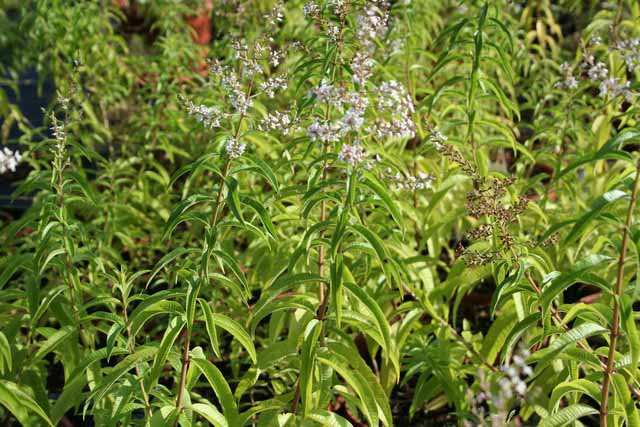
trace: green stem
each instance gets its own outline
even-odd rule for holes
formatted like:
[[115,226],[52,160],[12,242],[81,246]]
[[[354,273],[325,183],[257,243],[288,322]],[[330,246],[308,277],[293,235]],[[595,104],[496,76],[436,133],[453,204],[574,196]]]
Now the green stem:
[[633,218],[633,213],[637,198],[638,186],[638,182],[640,178],[640,159],[636,166],[636,176],[634,180],[632,192],[626,217],[625,225],[623,231],[621,247],[618,262],[617,276],[615,290],[612,325],[610,333],[610,341],[606,367],[604,371],[604,378],[602,386],[602,394],[600,412],[600,427],[607,427],[608,423],[608,405],[611,377],[614,371],[615,361],[615,352],[620,326],[620,305],[619,300],[623,293],[624,267],[628,242],[628,236]]

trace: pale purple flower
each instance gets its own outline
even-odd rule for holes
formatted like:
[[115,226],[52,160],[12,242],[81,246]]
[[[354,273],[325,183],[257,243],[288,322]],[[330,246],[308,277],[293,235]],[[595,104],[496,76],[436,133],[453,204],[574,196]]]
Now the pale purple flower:
[[338,156],[340,160],[345,162],[352,166],[356,166],[364,160],[366,159],[366,153],[364,149],[357,141],[352,144],[343,144],[340,152]]

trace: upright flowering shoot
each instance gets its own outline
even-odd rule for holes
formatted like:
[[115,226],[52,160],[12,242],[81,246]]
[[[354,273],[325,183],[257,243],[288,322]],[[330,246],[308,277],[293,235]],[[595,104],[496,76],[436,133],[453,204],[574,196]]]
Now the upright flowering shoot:
[[[640,427],[639,251],[640,131],[640,11],[636,1],[564,1],[314,0],[12,1],[2,11],[0,109],[0,320],[0,424],[42,427],[60,425],[197,427],[207,425],[234,427],[418,426],[461,427]],[[26,88],[36,83],[46,117],[35,116],[23,104],[37,101]]]

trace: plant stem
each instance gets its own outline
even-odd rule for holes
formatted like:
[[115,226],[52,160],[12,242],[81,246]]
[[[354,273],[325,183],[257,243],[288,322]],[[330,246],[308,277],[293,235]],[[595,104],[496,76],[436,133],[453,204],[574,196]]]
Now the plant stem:
[[[460,343],[464,345],[466,349],[478,359],[484,365],[493,372],[499,372],[498,368],[489,363],[484,356],[483,356],[474,348],[472,344],[468,341],[447,321],[436,313],[431,313],[431,311],[428,311],[432,318],[439,322],[442,326],[448,328],[451,333]],[[419,297],[407,286],[403,285],[404,290],[416,300],[420,302],[423,308],[426,308]]]
[[[187,328],[182,357],[182,367],[176,403],[177,413],[179,415],[183,407],[183,398],[185,390],[187,372],[190,365],[190,360],[189,356],[191,336],[191,325],[187,325]],[[227,159],[223,170],[219,187],[216,199],[216,207],[210,223],[210,229],[214,230],[220,217],[222,201],[222,195],[224,187],[224,183],[230,168],[231,160]],[[205,277],[204,271],[201,268],[198,284],[198,288],[196,292],[198,292]],[[178,418],[176,418],[176,423],[177,425]]]
[[[190,363],[189,352],[190,352],[191,330],[192,325],[187,325],[187,329],[182,357],[182,366],[176,405],[177,411],[176,426],[183,406],[183,398],[185,390],[186,381],[186,377]],[[231,159],[227,158],[226,162],[223,169],[216,199],[216,206],[211,220],[208,227],[211,231],[215,229],[219,220],[222,209],[222,196],[225,183],[231,164]],[[203,281],[208,279],[208,273],[204,271],[202,264],[200,267],[198,286],[196,292],[196,299]],[[236,139],[238,138],[242,123],[246,115],[244,110],[240,115],[235,129],[233,138]],[[254,82],[253,76],[248,86],[246,94],[247,100],[251,95]],[[211,249],[209,246],[207,250]]]
[[[149,418],[153,415],[152,410],[150,403],[149,396],[144,385],[142,374],[138,364],[135,364],[135,371],[138,378],[143,398],[145,409],[146,416]],[[127,335],[129,342],[129,350],[130,354],[135,354],[135,337],[132,336],[131,330],[131,326],[129,322],[128,313],[127,314],[128,309],[126,300],[123,295],[123,317],[125,322]]]
[[616,13],[612,29],[613,37],[614,41],[617,41],[617,32],[619,24],[621,19],[623,6],[623,0],[618,0],[617,5]]
[[[571,328],[567,325],[562,323],[563,319],[553,305],[551,304],[549,309],[552,316],[556,323],[562,327],[566,332]],[[529,271],[525,271],[524,274],[525,277],[536,293],[539,297],[542,293],[542,290],[535,281]],[[512,245],[508,245],[513,258],[515,263],[516,270],[521,261],[520,257]],[[587,345],[580,341],[576,344],[585,351],[591,353],[593,350]],[[501,230],[504,236],[507,231],[504,225],[501,225]],[[604,363],[600,362],[602,367],[604,368]]]
[[600,412],[600,427],[607,427],[608,423],[607,417],[608,413],[609,387],[610,389],[611,376],[614,370],[616,344],[619,335],[620,311],[620,305],[619,300],[623,292],[624,268],[628,243],[628,236],[633,217],[633,213],[637,199],[638,185],[640,177],[640,159],[636,166],[636,175],[634,181],[622,237],[621,247],[618,262],[617,276],[615,290],[612,325],[610,335],[609,349],[602,387],[602,394]]

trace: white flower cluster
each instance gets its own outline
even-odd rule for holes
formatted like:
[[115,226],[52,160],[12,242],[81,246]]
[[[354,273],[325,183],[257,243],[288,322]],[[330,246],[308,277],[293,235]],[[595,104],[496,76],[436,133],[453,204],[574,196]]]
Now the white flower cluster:
[[282,50],[274,48],[275,41],[273,37],[267,35],[258,39],[253,42],[253,52],[254,60],[250,60],[248,56],[249,54],[249,49],[245,44],[243,48],[244,53],[239,57],[244,58],[244,62],[247,62],[249,66],[249,75],[258,74],[262,74],[263,72],[258,65],[256,59],[266,60],[271,66],[276,67],[281,63],[285,53]]
[[342,91],[338,88],[327,82],[323,80],[319,86],[312,92],[315,96],[317,101],[323,103],[327,103],[334,106],[340,106],[343,100],[343,96]]
[[628,39],[618,40],[614,46],[614,49],[622,52],[622,57],[630,73],[640,71],[640,38],[633,39]]
[[412,117],[414,110],[413,102],[402,85],[393,80],[388,82],[383,82],[377,91],[378,97],[377,107],[379,111],[391,113],[391,120],[377,119],[372,130],[378,139],[390,138],[394,139],[405,138],[412,138],[415,134],[415,124]]
[[351,131],[358,132],[363,125],[365,112],[369,104],[369,101],[365,94],[360,92],[351,92],[345,98],[345,100],[350,106],[345,113],[341,121],[341,132],[344,134]]
[[605,63],[600,61],[596,62],[594,56],[591,54],[585,54],[582,67],[588,69],[587,73],[590,80],[596,83],[599,83],[599,96],[603,98],[608,97],[612,99],[617,97],[622,96],[629,101],[632,101],[635,94],[630,90],[630,82],[626,82],[622,83],[619,78],[609,77],[609,71]]
[[432,175],[420,172],[416,175],[404,175],[399,172],[392,176],[392,170],[389,168],[387,169],[388,179],[397,189],[411,191],[411,192],[421,190],[431,189],[434,179]]
[[337,41],[340,34],[340,29],[337,25],[333,24],[328,24],[327,28],[325,29],[325,33],[333,42]]
[[344,0],[331,0],[327,2],[327,7],[329,7],[337,17],[344,17],[347,13],[347,5]]
[[342,125],[340,130],[343,134],[352,131],[358,131],[362,126],[364,122],[364,109],[361,109],[354,106],[348,109],[344,115],[342,119]]
[[287,76],[277,76],[268,79],[260,84],[260,89],[270,98],[274,98],[276,91],[286,89],[288,84]]
[[[520,400],[526,400],[530,397],[527,392],[526,378],[532,375],[532,369],[526,364],[525,360],[530,354],[526,348],[520,347],[513,357],[512,364],[505,365],[500,369],[503,375],[496,384],[491,382],[481,370],[479,374],[479,383],[481,391],[475,395],[469,389],[468,396],[471,406],[471,411],[475,417],[474,423],[464,420],[463,426],[468,427],[503,426],[507,425],[511,409],[510,402],[514,397]],[[486,410],[487,402],[490,410],[488,424]]]
[[54,121],[52,127],[49,129],[52,131],[53,135],[57,142],[58,147],[59,147],[64,144],[64,142],[66,138],[66,133],[64,129],[64,125],[63,123],[59,123],[56,121]]
[[599,96],[603,98],[606,97],[615,98],[618,96],[622,96],[631,101],[633,93],[630,90],[630,83],[631,82],[627,81],[621,84],[619,78],[609,78],[602,81],[599,86]]
[[226,145],[226,152],[228,157],[232,160],[234,160],[240,157],[244,154],[246,148],[246,144],[240,143],[237,139],[233,138],[229,138]]
[[0,152],[0,175],[4,174],[10,171],[15,172],[18,165],[22,159],[22,155],[17,151],[13,151],[7,147],[4,147]]
[[214,107],[209,107],[203,104],[199,105],[195,105],[192,101],[187,100],[185,101],[186,105],[188,114],[193,115],[197,120],[201,122],[207,127],[212,129],[220,127],[220,120],[225,116],[218,108]]
[[[220,80],[226,91],[231,105],[237,112],[243,114],[253,105],[253,101],[250,96],[245,93],[240,82],[238,75],[227,67],[221,65],[217,62],[214,62],[212,73],[220,77]],[[255,61],[245,62],[245,66],[253,64],[261,71],[261,70]]]
[[356,166],[366,159],[367,155],[366,152],[359,142],[356,141],[352,144],[343,144],[340,152],[338,156],[340,160],[345,162],[352,166]]
[[437,150],[441,150],[443,148],[443,144],[448,140],[448,137],[442,134],[438,127],[434,127],[430,132],[428,139],[435,147]]
[[323,143],[334,142],[339,140],[340,136],[340,128],[339,124],[330,122],[321,122],[316,119],[307,129],[307,133],[312,141],[318,141]]
[[606,79],[608,77],[609,71],[606,66],[603,62],[600,61],[591,65],[588,69],[588,77],[593,81],[598,81]]
[[289,111],[281,112],[275,111],[270,113],[261,120],[258,126],[259,130],[264,132],[273,131],[279,131],[284,135],[288,135],[295,130],[296,121],[292,119]]
[[525,379],[533,374],[531,367],[526,364],[525,360],[531,353],[524,347],[519,349],[517,353],[513,356],[511,364],[506,364],[501,367],[501,370],[505,375],[498,383],[500,390],[499,395],[493,397],[494,402],[498,407],[502,402],[495,400],[500,399],[508,400],[515,396],[524,397],[527,391],[527,385],[523,378]]
[[361,43],[366,50],[371,51],[375,49],[375,44],[374,40],[384,37],[387,30],[388,22],[388,13],[382,10],[373,4],[369,4],[356,19],[358,25],[357,26],[356,37]]
[[555,83],[553,87],[560,89],[566,89],[570,90],[578,87],[578,83],[577,79],[573,76],[572,71],[571,65],[565,61],[560,67],[560,71],[563,77],[561,81]]
[[355,83],[363,87],[372,74],[372,70],[374,65],[374,61],[366,54],[362,52],[358,52],[354,57],[350,65],[353,72],[352,78]]
[[319,6],[313,1],[308,1],[303,7],[303,14],[307,17],[313,19],[317,19],[319,18],[321,14],[321,10]]
[[272,26],[276,26],[284,20],[284,10],[285,12],[284,6],[282,2],[278,2],[271,10],[268,14],[264,15],[265,20]]
[[604,42],[603,41],[601,36],[594,36],[590,38],[588,44],[590,46],[595,46],[600,45]]

